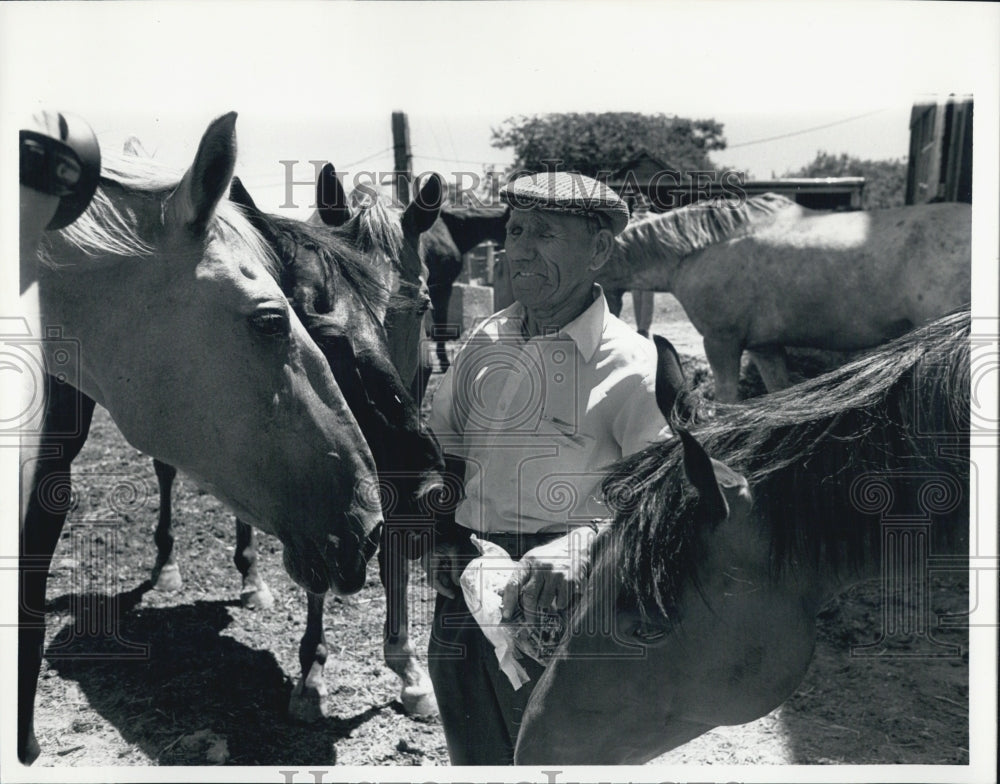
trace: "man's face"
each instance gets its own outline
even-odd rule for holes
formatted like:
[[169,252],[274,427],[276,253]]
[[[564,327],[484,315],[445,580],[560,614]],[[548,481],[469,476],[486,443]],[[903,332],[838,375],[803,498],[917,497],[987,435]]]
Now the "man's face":
[[588,230],[585,217],[537,210],[513,209],[507,225],[505,249],[510,266],[512,288],[515,299],[528,308],[543,308],[547,306],[557,306],[582,289],[590,290],[596,273],[588,267],[592,260],[593,237]]

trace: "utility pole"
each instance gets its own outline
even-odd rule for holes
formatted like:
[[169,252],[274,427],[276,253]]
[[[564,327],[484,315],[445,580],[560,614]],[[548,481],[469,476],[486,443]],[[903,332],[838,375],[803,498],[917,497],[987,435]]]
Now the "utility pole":
[[392,112],[392,128],[394,152],[394,162],[395,168],[393,180],[397,203],[404,206],[410,202],[410,183],[412,179],[412,159],[410,147],[407,115],[401,111]]

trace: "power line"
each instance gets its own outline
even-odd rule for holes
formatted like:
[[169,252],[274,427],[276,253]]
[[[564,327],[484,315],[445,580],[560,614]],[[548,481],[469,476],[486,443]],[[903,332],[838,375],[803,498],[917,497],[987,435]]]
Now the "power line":
[[382,150],[350,163],[343,166],[341,170],[347,171],[352,167],[360,164],[386,153],[393,151],[393,147],[390,146]]
[[729,150],[782,139],[804,134],[850,122],[880,113],[886,111],[885,107],[873,111],[839,120],[829,123],[775,136],[734,144],[727,145],[726,150]]
[[[272,170],[267,172],[239,172],[241,177],[248,180],[253,179],[260,181],[266,180],[269,181],[273,180],[280,183],[286,181],[284,175],[277,174]],[[333,164],[338,171],[343,172],[349,171],[353,167],[384,154],[392,152],[393,147],[389,147],[380,151],[373,153],[351,163],[345,165]]]
[[430,131],[434,141],[436,149],[440,152],[444,151],[437,133],[434,127],[434,119],[429,119],[427,126]]
[[486,164],[500,166],[506,166],[510,164],[510,161],[467,160],[428,155],[420,153],[414,152],[414,157],[418,157],[426,159],[444,162],[477,165]]
[[[414,151],[412,154],[414,158],[418,158],[435,161],[464,164],[477,166],[484,165],[508,166],[511,161],[466,160],[439,156],[427,155]],[[283,176],[272,171],[262,172],[241,172],[240,176],[246,180],[269,181],[280,183],[285,181]],[[348,172],[352,168],[379,156],[392,152],[393,147],[388,147],[344,165],[333,163],[339,172]]]

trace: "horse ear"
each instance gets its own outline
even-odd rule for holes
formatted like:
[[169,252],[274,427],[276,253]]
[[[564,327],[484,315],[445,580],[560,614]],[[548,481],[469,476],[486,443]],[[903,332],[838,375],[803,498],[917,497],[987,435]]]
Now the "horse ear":
[[418,192],[416,197],[406,209],[402,219],[403,225],[412,228],[416,234],[422,234],[436,221],[440,214],[444,196],[444,185],[440,175],[432,172]]
[[684,467],[686,477],[699,493],[701,503],[705,509],[708,519],[714,522],[720,522],[728,516],[729,508],[718,482],[712,461],[698,441],[684,429],[678,427],[677,432],[682,441],[684,452]]
[[341,226],[349,220],[351,216],[347,196],[336,174],[335,168],[329,162],[324,165],[317,178],[316,191],[316,200],[319,215],[325,225],[333,227]]
[[233,177],[230,185],[229,200],[245,208],[249,211],[260,212],[249,193],[239,177]]
[[673,345],[664,337],[654,334],[652,336],[657,352],[657,367],[655,383],[655,396],[658,407],[669,422],[674,414],[678,399],[681,400],[676,412],[681,422],[688,422],[692,417],[691,405],[688,400],[689,387],[681,365],[679,356]]
[[236,159],[236,141],[235,132],[236,112],[231,112],[215,120],[208,127],[201,140],[193,163],[167,200],[165,214],[171,224],[185,226],[199,232],[205,229],[217,206],[226,193],[233,175]]
[[242,208],[245,215],[254,228],[270,241],[274,241],[274,235],[263,213],[256,205],[251,196],[239,177],[232,177],[229,193],[229,200]]

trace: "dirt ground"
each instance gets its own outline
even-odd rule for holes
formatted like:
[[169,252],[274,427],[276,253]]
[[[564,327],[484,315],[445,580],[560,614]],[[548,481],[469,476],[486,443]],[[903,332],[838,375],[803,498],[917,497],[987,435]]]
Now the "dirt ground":
[[[330,718],[310,726],[291,723],[284,712],[298,673],[297,647],[305,622],[305,596],[282,572],[279,541],[263,534],[260,539],[264,575],[277,599],[267,612],[245,611],[239,604],[239,577],[233,565],[233,517],[213,498],[180,477],[173,499],[184,588],[173,595],[149,590],[148,576],[155,557],[152,536],[159,501],[151,461],[124,442],[105,411],[98,410],[89,442],[74,466],[75,506],[56,554],[48,589],[47,648],[37,697],[37,730],[43,753],[36,766],[261,765],[271,766],[392,765],[447,765],[442,731],[437,719],[415,720],[402,714],[395,678],[380,661],[384,600],[375,567],[360,594],[326,601],[326,626],[332,654],[326,670]],[[778,709],[753,724],[718,729],[661,757],[660,763],[771,764],[968,764],[968,634],[959,621],[968,608],[968,581],[965,573],[935,572],[929,586],[934,644],[887,641],[885,656],[852,655],[852,647],[876,642],[883,620],[880,584],[864,583],[833,599],[819,616],[816,656],[798,691]],[[688,371],[703,381],[710,378],[692,329],[670,295],[658,295],[654,329],[678,343]],[[411,613],[417,649],[425,651],[433,601],[420,575],[410,581]],[[631,303],[627,297],[623,316],[631,322]]]

